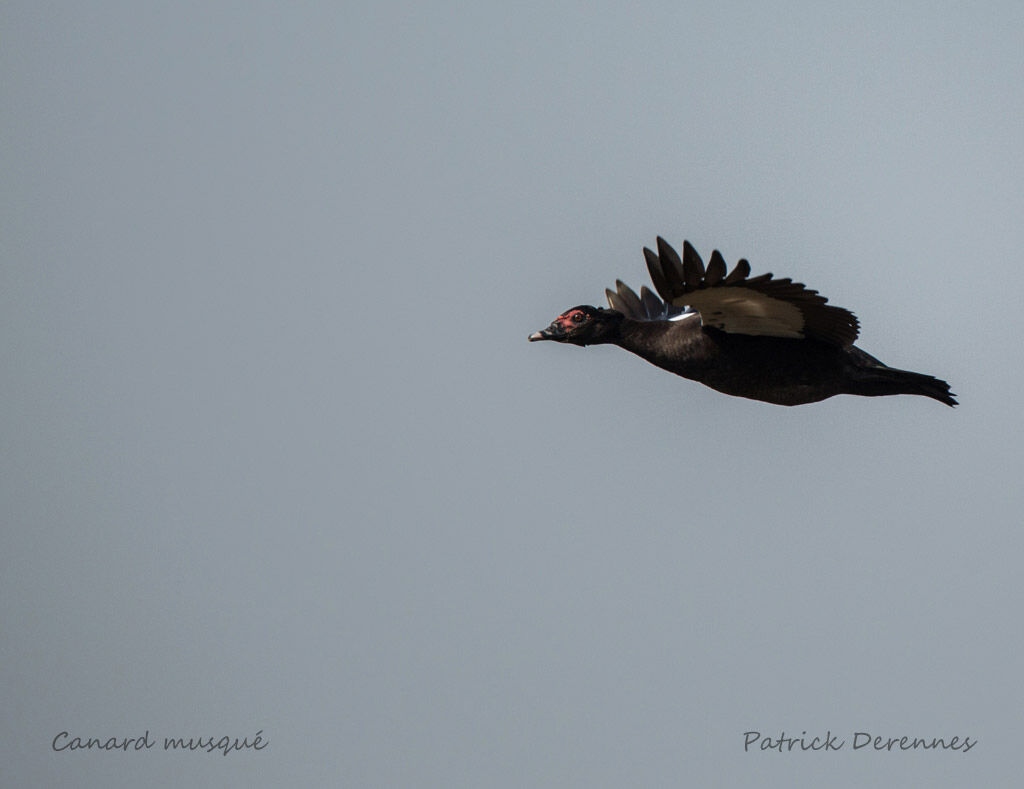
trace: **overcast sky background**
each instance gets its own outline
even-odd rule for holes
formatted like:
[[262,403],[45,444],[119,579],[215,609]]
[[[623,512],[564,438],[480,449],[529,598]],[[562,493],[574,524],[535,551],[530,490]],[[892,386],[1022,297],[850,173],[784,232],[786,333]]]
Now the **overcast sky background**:
[[[463,787],[1007,785],[1017,778],[1024,734],[1021,611],[1021,290],[1024,285],[1024,6],[1018,3],[513,3],[7,3],[0,14],[3,119],[0,323],[0,783],[4,786],[246,786]],[[925,398],[841,398],[790,409],[725,396],[652,367],[619,349],[528,345],[526,336],[575,303],[598,303],[613,280],[646,283],[641,248],[657,235],[807,283],[861,318],[860,346],[889,364],[945,377],[963,402],[955,411]],[[747,732],[977,738],[972,752],[743,753]],[[163,753],[163,736],[252,737],[260,730],[271,745],[258,753]],[[133,737],[147,730],[160,745],[146,753],[52,752],[53,736]]]

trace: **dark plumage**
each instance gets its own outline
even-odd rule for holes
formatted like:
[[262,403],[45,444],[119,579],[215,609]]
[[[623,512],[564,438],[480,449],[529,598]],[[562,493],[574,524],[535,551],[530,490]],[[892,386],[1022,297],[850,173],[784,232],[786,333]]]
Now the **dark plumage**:
[[787,406],[815,402],[841,393],[869,396],[908,394],[924,395],[951,406],[957,405],[947,383],[932,376],[891,368],[853,345],[858,335],[859,322],[850,311],[830,305],[817,292],[787,278],[775,279],[770,273],[750,278],[750,265],[742,259],[729,274],[721,253],[714,251],[706,267],[695,249],[685,241],[682,257],[659,236],[657,253],[643,249],[653,284],[661,299],[644,286],[638,295],[619,280],[615,291],[606,290],[610,310],[582,304],[558,316],[548,328],[528,336],[531,341],[550,340],[578,345],[616,344],[667,370],[725,393]]

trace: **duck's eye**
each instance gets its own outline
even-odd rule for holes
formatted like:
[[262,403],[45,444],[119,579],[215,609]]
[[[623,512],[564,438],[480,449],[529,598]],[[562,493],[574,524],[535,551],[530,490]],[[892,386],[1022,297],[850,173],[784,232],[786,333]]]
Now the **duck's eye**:
[[577,311],[570,315],[571,320],[576,323],[580,323],[584,321],[586,316],[583,312]]

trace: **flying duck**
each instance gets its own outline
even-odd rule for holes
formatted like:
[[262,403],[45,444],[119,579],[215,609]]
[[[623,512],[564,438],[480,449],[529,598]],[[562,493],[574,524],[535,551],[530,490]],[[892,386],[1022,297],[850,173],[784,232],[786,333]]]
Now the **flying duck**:
[[557,316],[547,328],[529,335],[529,341],[547,340],[577,345],[616,344],[663,369],[731,395],[789,406],[819,401],[840,393],[867,396],[910,394],[927,396],[950,406],[958,405],[946,382],[928,375],[891,368],[854,345],[860,325],[851,311],[827,304],[827,299],[788,278],[775,279],[771,273],[752,277],[749,263],[742,258],[728,274],[724,257],[715,249],[706,266],[690,242],[684,242],[682,258],[664,239],[657,237],[657,253],[645,247],[643,252],[657,296],[644,285],[638,295],[620,280],[614,290],[606,290],[610,310],[581,304]]

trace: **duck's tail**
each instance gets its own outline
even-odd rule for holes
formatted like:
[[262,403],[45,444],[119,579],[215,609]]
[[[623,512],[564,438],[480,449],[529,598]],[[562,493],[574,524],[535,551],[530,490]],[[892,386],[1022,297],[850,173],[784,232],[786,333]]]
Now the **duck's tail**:
[[929,397],[952,407],[958,404],[947,382],[932,376],[883,366],[860,367],[851,382],[850,393],[865,396],[877,396],[907,394]]

